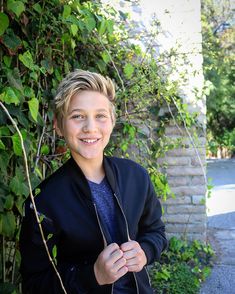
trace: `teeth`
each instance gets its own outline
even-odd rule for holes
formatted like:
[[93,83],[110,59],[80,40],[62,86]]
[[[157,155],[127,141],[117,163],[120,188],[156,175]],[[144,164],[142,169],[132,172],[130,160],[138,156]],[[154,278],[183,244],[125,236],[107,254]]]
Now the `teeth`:
[[99,140],[97,139],[83,139],[81,140],[87,143],[93,143]]

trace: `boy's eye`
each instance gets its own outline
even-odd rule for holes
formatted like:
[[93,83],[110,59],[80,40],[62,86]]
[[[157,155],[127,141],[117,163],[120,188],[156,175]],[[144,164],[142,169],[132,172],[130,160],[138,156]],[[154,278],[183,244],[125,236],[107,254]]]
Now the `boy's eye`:
[[81,114],[75,114],[77,115],[73,115],[72,118],[73,119],[84,119],[85,116]]
[[104,114],[97,114],[97,116],[95,117],[99,118],[103,119],[101,118],[105,118],[108,117]]

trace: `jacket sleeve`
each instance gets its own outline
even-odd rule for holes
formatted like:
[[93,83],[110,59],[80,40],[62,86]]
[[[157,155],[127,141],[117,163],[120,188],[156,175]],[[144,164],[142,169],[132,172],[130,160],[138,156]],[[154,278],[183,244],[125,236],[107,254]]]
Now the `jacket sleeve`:
[[150,179],[148,175],[147,176],[148,188],[146,201],[144,206],[144,210],[139,223],[139,229],[138,233],[137,240],[144,251],[146,255],[147,259],[147,264],[150,264],[160,259],[161,253],[167,246],[168,244],[165,233],[165,226],[161,219],[162,213],[162,208],[159,200],[156,195],[152,184]]
[[[26,201],[25,210],[25,215],[22,223],[20,235],[20,241],[21,265],[20,270],[22,277],[22,289],[24,294],[57,294],[64,293],[61,286],[59,279],[53,267],[52,266],[45,249],[33,209],[30,206],[29,201]],[[87,293],[89,290],[98,285],[94,274],[93,265],[87,265],[82,267],[82,268],[75,264],[67,264],[60,262],[58,257],[57,269],[62,279],[65,289],[67,293],[80,294]],[[59,240],[61,236],[60,230],[54,225],[52,220],[44,216],[42,222],[43,230],[45,234],[49,250],[52,257],[52,251],[54,247],[59,245]],[[50,233],[50,239],[48,237]]]

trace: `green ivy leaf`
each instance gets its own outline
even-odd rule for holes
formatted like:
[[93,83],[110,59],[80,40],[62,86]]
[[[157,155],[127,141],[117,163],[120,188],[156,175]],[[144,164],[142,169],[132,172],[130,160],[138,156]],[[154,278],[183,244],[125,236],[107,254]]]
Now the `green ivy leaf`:
[[35,122],[36,121],[37,123],[37,119],[39,107],[39,103],[38,99],[34,98],[33,98],[29,101],[28,102],[30,113],[31,115]]
[[3,93],[1,94],[0,95],[0,100],[6,103],[7,104],[12,104],[19,105],[20,101],[18,97],[13,89],[14,88],[7,87]]
[[106,64],[110,62],[111,60],[111,58],[109,54],[105,51],[103,51],[101,55],[103,60]]
[[18,133],[15,133],[12,137],[13,146],[13,150],[16,155],[21,156],[22,154],[22,150],[21,141],[19,136]]
[[96,26],[96,22],[93,16],[86,16],[84,19],[85,24],[88,31],[91,32]]
[[[12,137],[13,146],[13,150],[16,155],[21,156],[22,154],[22,150],[21,141],[19,136],[18,133],[15,133]],[[27,136],[27,134],[25,130],[22,130],[21,132],[23,140],[25,140]]]
[[71,27],[71,32],[73,36],[76,36],[78,31],[78,26],[76,24],[72,24]]
[[0,140],[0,149],[5,150],[5,146],[1,139]]
[[35,97],[35,93],[34,93],[33,89],[27,86],[25,86],[24,89],[24,95],[29,98]]
[[20,196],[21,195],[25,194],[24,191],[25,193],[24,189],[25,190],[23,186],[23,184],[17,177],[16,175],[15,178],[14,176],[10,182],[10,187],[11,191],[15,193],[15,194]]
[[53,234],[48,234],[47,238],[47,242],[49,240],[53,237]]
[[7,237],[13,237],[14,235],[15,230],[16,226],[16,222],[14,214],[10,211],[11,212],[7,212],[4,214],[2,214],[2,229],[3,235],[5,235]]
[[50,149],[48,145],[42,145],[41,150],[41,154],[46,155],[48,155],[50,151]]
[[38,66],[34,64],[32,56],[30,52],[31,51],[28,51],[24,52],[24,54],[19,54],[19,60],[28,68],[32,70],[37,69],[38,69]]
[[101,36],[105,33],[107,25],[105,24],[107,24],[106,20],[102,19],[102,20],[98,28],[98,34]]
[[57,254],[57,247],[58,246],[54,245],[52,250],[52,254],[54,262],[57,264],[56,260]]
[[98,67],[100,71],[100,72],[104,72],[106,67],[106,65],[104,61],[100,59],[96,61]]
[[43,176],[41,170],[37,167],[35,167],[35,171],[38,176],[41,180],[43,180]]
[[76,41],[75,43],[74,39],[71,38],[70,42],[71,40],[71,46],[73,50],[76,46]]
[[7,15],[1,12],[0,13],[0,36],[3,35],[7,28],[8,28],[9,24],[9,20]]
[[[54,71],[53,65],[51,61],[52,60],[46,59],[45,59],[41,61],[41,64],[44,69],[43,72],[44,70],[44,74],[46,74],[46,70],[49,74],[52,74]],[[42,71],[42,67],[40,70]]]
[[4,207],[6,210],[11,210],[14,204],[14,197],[12,195],[8,195],[5,200]]
[[11,191],[15,193],[16,195],[20,196],[22,195],[27,196],[29,194],[29,190],[27,186],[26,185],[23,180],[24,180],[21,176],[17,175],[15,176],[14,176],[10,182],[10,187]]
[[4,63],[9,69],[11,64],[12,58],[11,56],[6,56],[6,54],[3,58]]
[[131,78],[134,71],[134,68],[132,64],[128,63],[127,63],[124,68],[124,73],[127,79],[130,79]]
[[17,36],[14,34],[13,30],[9,29],[8,29],[7,33],[3,35],[2,40],[3,44],[11,51],[16,52],[22,45],[21,39]]
[[1,127],[0,128],[0,136],[10,136],[10,131],[8,127],[7,126],[3,126]]
[[15,206],[16,206],[20,214],[23,215],[23,211],[24,203],[25,200],[24,197],[22,197],[18,196],[15,202]]
[[114,28],[113,27],[114,25],[114,21],[110,19],[108,19],[107,22],[107,29],[110,35],[111,33],[112,35]]
[[35,3],[33,6],[33,9],[40,14],[42,13],[42,9],[40,4],[39,3]]
[[43,214],[40,214],[39,217],[39,222],[42,223],[45,217]]
[[17,17],[19,17],[24,10],[25,12],[25,6],[23,2],[21,1],[8,0],[7,3],[7,8],[16,14]]
[[[20,74],[19,69],[15,67],[13,70],[11,70],[7,71],[7,78],[10,86],[15,88],[14,89],[14,90],[19,97],[20,94],[21,100],[25,98],[22,97],[23,95],[23,87]],[[9,64],[9,68],[10,66],[12,57],[8,59]]]
[[34,196],[36,196],[41,192],[40,188],[36,188],[34,194]]
[[71,12],[71,7],[68,5],[64,5],[64,10],[63,11],[62,18],[65,19],[70,16]]

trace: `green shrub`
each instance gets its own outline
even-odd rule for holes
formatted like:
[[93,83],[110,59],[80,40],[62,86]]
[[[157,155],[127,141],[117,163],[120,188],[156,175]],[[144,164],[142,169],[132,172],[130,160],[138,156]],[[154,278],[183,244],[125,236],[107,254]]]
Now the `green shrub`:
[[151,270],[150,275],[154,289],[156,294],[194,294],[198,293],[201,282],[204,281],[211,271],[212,262],[211,261],[214,253],[210,245],[206,245],[196,240],[191,243],[173,237],[170,239],[168,251],[164,252],[159,263],[155,263]]

